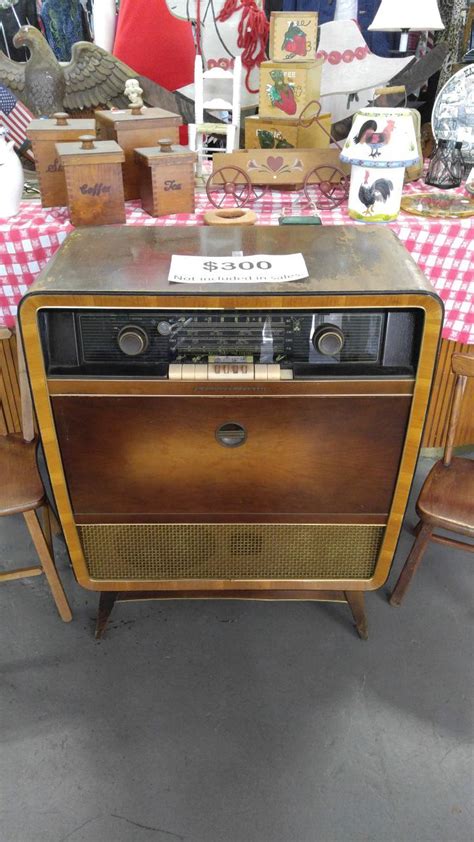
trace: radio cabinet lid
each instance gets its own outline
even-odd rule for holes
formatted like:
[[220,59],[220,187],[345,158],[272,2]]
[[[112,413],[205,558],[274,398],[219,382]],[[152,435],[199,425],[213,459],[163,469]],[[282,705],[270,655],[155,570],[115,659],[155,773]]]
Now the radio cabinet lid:
[[91,137],[86,141],[85,139],[74,142],[66,143],[56,143],[56,150],[60,158],[63,165],[88,164],[92,162],[103,163],[121,163],[125,161],[125,155],[121,147],[113,140],[101,141]]
[[78,134],[88,135],[95,135],[96,131],[95,126],[95,121],[92,119],[77,119],[71,118],[66,114],[58,114],[49,119],[36,119],[31,121],[27,128],[27,135],[32,140],[67,140],[69,134],[77,138]]
[[181,116],[172,112],[156,107],[144,108],[140,114],[133,114],[131,109],[114,111],[110,110],[101,110],[95,111],[96,121],[103,124],[113,127],[116,131],[136,130],[142,128],[151,129],[155,127],[158,129],[164,124],[168,126],[173,125],[178,126],[182,124]]
[[[409,253],[391,230],[374,226],[293,226],[290,239],[286,226],[228,226],[221,227],[192,226],[174,227],[111,226],[83,227],[71,233],[30,288],[26,296],[42,293],[127,294],[190,296],[276,296],[280,298],[302,295],[359,295],[421,293],[436,297],[432,287]],[[242,251],[244,255],[265,254],[276,255],[302,252],[310,275],[306,279],[287,283],[247,284],[172,284],[168,280],[172,254],[229,256],[234,251]]]
[[179,145],[172,145],[168,140],[165,145],[164,141],[159,140],[160,145],[155,147],[137,148],[134,150],[136,160],[140,162],[145,163],[149,166],[153,166],[156,163],[165,163],[169,162],[178,163],[196,162],[197,158],[197,154],[188,147]]

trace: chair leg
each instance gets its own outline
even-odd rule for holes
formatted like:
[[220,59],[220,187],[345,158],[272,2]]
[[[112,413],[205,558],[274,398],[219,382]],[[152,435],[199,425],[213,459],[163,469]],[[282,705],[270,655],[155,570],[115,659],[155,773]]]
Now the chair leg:
[[41,528],[35,511],[31,510],[23,513],[24,518],[37,552],[46,577],[48,581],[56,606],[61,618],[65,622],[69,622],[73,619],[69,604],[60,580],[45,537]]
[[414,575],[421,561],[433,531],[432,527],[421,522],[421,526],[418,531],[417,536],[394,589],[389,599],[390,606],[399,606],[402,601]]
[[52,531],[55,536],[60,536],[62,533],[62,529],[51,507],[49,507],[49,517]]
[[50,511],[48,504],[46,503],[42,509],[43,533],[51,555],[54,561],[54,556],[52,538],[52,527]]
[[364,640],[368,640],[368,632],[367,619],[365,609],[364,591],[346,591],[344,595],[350,607],[359,637]]

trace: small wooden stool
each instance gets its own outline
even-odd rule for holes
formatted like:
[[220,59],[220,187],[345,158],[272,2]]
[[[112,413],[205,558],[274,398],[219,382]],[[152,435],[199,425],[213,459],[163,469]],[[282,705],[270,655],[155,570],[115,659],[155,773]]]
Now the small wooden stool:
[[[0,437],[0,475],[2,479],[0,486],[0,516],[22,513],[39,557],[41,565],[0,572],[0,582],[44,574],[48,581],[58,612],[62,620],[66,622],[72,621],[72,614],[54,563],[51,535],[50,512],[36,462],[36,441],[25,442],[20,434],[12,434]],[[44,525],[42,530],[35,510],[43,506]]]

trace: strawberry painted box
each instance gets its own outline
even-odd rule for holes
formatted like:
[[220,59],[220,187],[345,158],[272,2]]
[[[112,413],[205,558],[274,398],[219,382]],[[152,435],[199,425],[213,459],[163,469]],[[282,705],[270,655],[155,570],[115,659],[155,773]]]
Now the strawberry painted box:
[[245,149],[259,148],[263,149],[298,148],[328,148],[330,140],[331,114],[320,114],[316,120],[302,118],[300,123],[299,119],[271,119],[258,116],[250,116],[245,119]]
[[262,62],[260,68],[259,117],[264,118],[275,118],[279,119],[292,118],[298,118],[309,103],[313,101],[319,101],[321,77],[323,63],[321,59],[311,62],[294,62],[289,65],[281,62]]
[[314,61],[316,52],[317,40],[318,16],[317,12],[272,12],[270,18],[269,53],[272,61],[281,62],[287,62]]

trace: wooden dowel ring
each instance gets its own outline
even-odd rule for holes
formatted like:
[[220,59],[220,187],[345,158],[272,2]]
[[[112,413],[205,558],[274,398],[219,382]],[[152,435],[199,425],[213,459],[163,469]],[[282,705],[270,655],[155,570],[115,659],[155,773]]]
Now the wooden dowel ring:
[[250,226],[255,224],[257,219],[257,214],[253,211],[247,208],[227,208],[208,211],[204,214],[204,224],[213,226],[222,225]]

